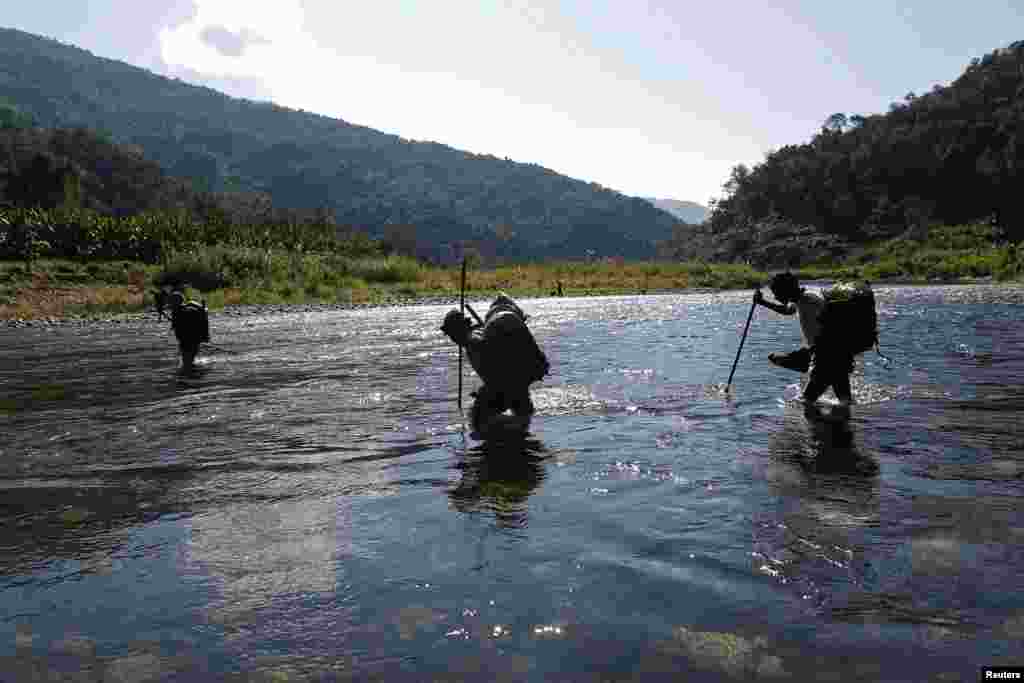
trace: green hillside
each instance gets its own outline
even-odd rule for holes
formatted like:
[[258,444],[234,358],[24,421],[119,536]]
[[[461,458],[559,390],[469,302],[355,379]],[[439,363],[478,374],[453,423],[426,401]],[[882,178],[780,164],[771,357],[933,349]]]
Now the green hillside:
[[41,37],[11,29],[0,29],[0,103],[43,128],[83,127],[102,132],[115,142],[137,146],[169,174],[190,179],[196,191],[238,190],[268,194],[276,207],[330,210],[336,221],[378,236],[401,233],[421,257],[452,261],[463,243],[472,243],[485,256],[511,259],[582,258],[588,254],[642,258],[656,254],[656,243],[670,237],[678,220],[647,202],[561,175],[539,166],[468,153],[439,144],[413,141],[335,119],[264,103],[228,97],[211,89],[194,86]]
[[1024,236],[1024,195],[1019,191],[1024,161],[1024,40],[972,61],[954,82],[921,95],[909,94],[886,113],[866,116],[836,112],[825,120],[821,129],[807,144],[789,145],[770,153],[758,166],[736,166],[725,186],[726,197],[715,204],[707,224],[697,227],[681,227],[664,252],[675,257],[749,262],[774,267],[837,259],[863,250],[865,243],[898,237],[922,239],[933,226],[975,224],[993,225],[993,240],[1020,241]]

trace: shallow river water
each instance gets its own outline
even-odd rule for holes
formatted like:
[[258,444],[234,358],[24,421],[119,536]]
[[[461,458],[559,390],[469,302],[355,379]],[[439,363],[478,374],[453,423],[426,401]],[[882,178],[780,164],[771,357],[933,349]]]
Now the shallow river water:
[[[976,680],[981,665],[1024,664],[1024,289],[995,286],[877,288],[883,354],[862,355],[853,381],[857,401],[848,421],[808,416],[795,400],[801,376],[768,364],[766,355],[800,345],[797,320],[757,309],[729,395],[722,393],[750,307],[749,292],[521,301],[553,373],[532,392],[538,411],[526,438],[480,442],[464,431],[456,406],[457,355],[438,328],[447,306],[213,316],[213,349],[193,374],[181,374],[168,325],[154,322],[0,329],[0,680],[469,680],[587,680],[672,678],[679,680]],[[479,383],[466,365],[464,394]]]

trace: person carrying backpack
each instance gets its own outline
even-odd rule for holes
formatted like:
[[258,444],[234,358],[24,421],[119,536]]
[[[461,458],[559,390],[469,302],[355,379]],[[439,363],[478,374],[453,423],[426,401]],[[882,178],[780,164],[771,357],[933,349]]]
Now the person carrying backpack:
[[201,303],[193,300],[186,300],[184,294],[179,288],[169,295],[169,303],[171,310],[171,324],[179,344],[183,368],[188,370],[192,368],[201,343],[210,341],[208,315],[205,300]]
[[548,373],[550,365],[526,324],[527,317],[515,302],[505,294],[501,292],[491,305],[481,324],[475,325],[456,308],[446,314],[441,329],[455,343],[466,349],[470,363],[484,384],[472,394],[476,398],[470,410],[470,422],[475,431],[482,432],[493,418],[507,410],[520,417],[527,417],[533,414],[534,408],[529,392],[530,383],[541,380]]
[[770,353],[769,360],[774,364],[803,373],[810,369],[810,378],[803,392],[803,400],[813,404],[830,386],[841,403],[852,403],[850,375],[854,370],[854,357],[877,343],[877,319],[873,294],[868,283],[840,283],[820,294],[811,292],[800,286],[799,279],[790,272],[774,275],[769,287],[779,304],[766,300],[758,289],[754,294],[754,302],[783,315],[798,315],[804,342],[802,349],[786,354]]

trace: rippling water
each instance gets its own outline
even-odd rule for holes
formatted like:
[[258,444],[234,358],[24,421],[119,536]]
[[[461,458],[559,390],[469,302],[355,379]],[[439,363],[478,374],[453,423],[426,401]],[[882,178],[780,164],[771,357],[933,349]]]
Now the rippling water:
[[233,673],[261,680],[331,680],[365,676],[598,680],[599,676],[853,680],[975,680],[980,665],[1020,664],[1024,636],[1024,429],[1024,328],[1019,287],[878,288],[883,359],[871,352],[858,361],[852,417],[807,416],[794,400],[799,376],[766,363],[766,355],[799,345],[798,323],[758,309],[729,396],[722,392],[749,309],[750,292],[522,301],[553,374],[533,390],[538,412],[527,438],[482,443],[465,434],[456,407],[456,352],[437,329],[445,306],[213,318],[214,350],[193,374],[181,375],[168,326],[152,322],[0,331],[0,681],[72,677],[76,680],[220,680]]

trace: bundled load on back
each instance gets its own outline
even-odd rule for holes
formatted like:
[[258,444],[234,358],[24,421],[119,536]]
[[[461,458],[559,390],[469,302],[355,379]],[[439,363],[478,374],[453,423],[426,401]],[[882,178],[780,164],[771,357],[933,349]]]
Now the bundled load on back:
[[187,369],[192,367],[201,343],[210,342],[209,321],[205,300],[201,303],[191,300],[186,300],[182,291],[175,289],[168,298],[171,309],[171,318],[172,326],[179,343],[183,367]]
[[855,355],[875,348],[878,341],[878,324],[875,300],[873,291],[868,281],[849,281],[837,283],[831,287],[822,291],[822,295],[825,300],[825,307],[821,314],[822,334],[826,336],[831,344],[835,344]]

